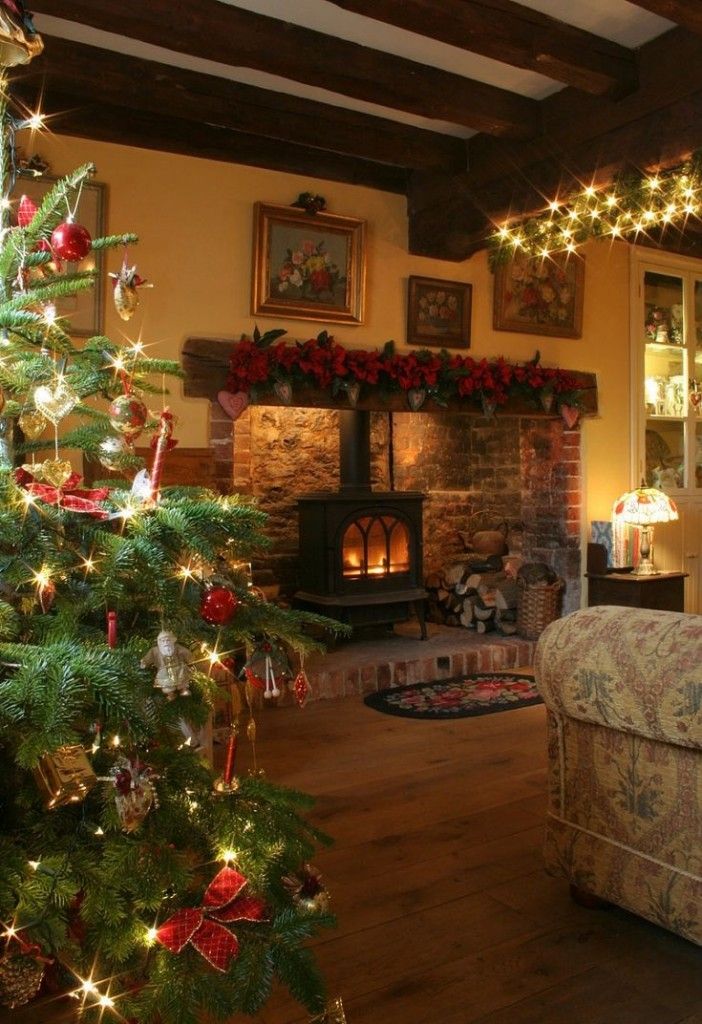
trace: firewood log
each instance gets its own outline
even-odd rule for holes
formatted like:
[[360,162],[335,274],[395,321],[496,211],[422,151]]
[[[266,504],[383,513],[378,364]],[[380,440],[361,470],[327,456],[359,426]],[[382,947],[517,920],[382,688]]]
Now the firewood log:
[[477,621],[476,626],[476,631],[480,634],[484,634],[495,630],[495,624],[493,619],[482,621]]
[[484,606],[478,597],[474,602],[473,609],[473,613],[476,619],[480,621],[487,621],[494,618],[495,611],[494,607],[488,607]]
[[503,621],[499,623],[498,629],[501,633],[506,636],[515,635],[517,632],[517,627],[516,623],[506,622]]

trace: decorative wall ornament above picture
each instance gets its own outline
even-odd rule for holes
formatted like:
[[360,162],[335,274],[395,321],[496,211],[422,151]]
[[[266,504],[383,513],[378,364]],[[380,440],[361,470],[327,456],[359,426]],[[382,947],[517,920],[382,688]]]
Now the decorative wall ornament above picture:
[[252,314],[330,323],[363,324],[365,301],[365,221],[323,212],[311,214],[300,208],[256,203],[254,215]]

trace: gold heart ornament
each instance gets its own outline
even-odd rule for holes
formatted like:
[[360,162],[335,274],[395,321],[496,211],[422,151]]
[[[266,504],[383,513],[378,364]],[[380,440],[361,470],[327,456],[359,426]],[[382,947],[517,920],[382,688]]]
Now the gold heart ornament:
[[55,460],[45,460],[41,465],[41,478],[56,488],[60,488],[65,484],[72,474],[73,470],[71,462],[66,460],[53,459]]
[[55,425],[63,418],[68,415],[78,402],[79,398],[62,377],[54,386],[42,385],[36,388],[34,395],[34,403],[37,410],[51,422]]
[[18,417],[18,423],[26,438],[33,440],[37,439],[44,431],[48,425],[48,421],[42,413],[37,411],[25,411]]

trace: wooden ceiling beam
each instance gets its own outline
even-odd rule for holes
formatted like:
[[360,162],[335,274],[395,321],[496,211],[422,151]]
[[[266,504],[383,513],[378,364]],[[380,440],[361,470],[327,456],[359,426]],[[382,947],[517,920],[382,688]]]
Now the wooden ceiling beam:
[[635,5],[667,19],[695,33],[702,33],[702,9],[699,0],[629,0]]
[[539,130],[539,108],[536,101],[500,88],[249,11],[215,0],[151,0],[147,3],[127,3],[123,0],[63,0],[58,11],[55,0],[32,0],[33,12],[48,14],[186,54],[232,66],[244,66],[376,104],[494,134],[525,139]]
[[636,58],[633,51],[615,43],[510,0],[332,0],[338,7],[514,66],[530,70],[590,93],[617,98],[635,90],[637,82]]
[[459,170],[466,168],[465,140],[404,125],[392,121],[187,70],[44,35],[45,50],[23,73],[24,82],[37,81],[47,97],[57,90],[88,99],[92,106],[98,101],[169,117],[213,125],[286,143],[312,147],[342,155],[405,168]]
[[673,166],[702,146],[702,40],[681,29],[675,29],[640,48],[640,91],[616,103],[600,98],[586,97],[570,88],[543,101],[545,131],[539,138],[517,145],[480,136],[468,141],[469,170],[466,174],[448,175],[417,172],[411,176],[408,200],[410,223],[410,252],[441,258],[442,246],[447,259],[464,259],[481,246],[479,236],[485,237],[493,222],[527,215],[545,208],[546,201],[575,188],[580,182],[605,181],[625,166],[645,168]]
[[[406,169],[341,155],[293,143],[282,145],[278,141],[213,125],[203,124],[99,101],[86,102],[85,92],[53,91],[44,98],[44,112],[50,116],[52,129],[62,134],[195,157],[267,168],[307,177],[351,183],[403,195],[407,187]],[[15,98],[31,106],[36,98],[36,89],[22,82],[15,82],[12,90]]]

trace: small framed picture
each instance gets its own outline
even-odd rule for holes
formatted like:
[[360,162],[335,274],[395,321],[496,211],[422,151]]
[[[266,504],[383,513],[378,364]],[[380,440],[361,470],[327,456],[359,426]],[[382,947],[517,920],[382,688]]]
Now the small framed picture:
[[[70,326],[67,332],[71,335],[92,337],[104,333],[105,250],[91,251],[85,259],[78,264],[64,263],[67,273],[97,269],[97,274],[93,288],[59,300],[56,304],[58,315],[68,319]],[[105,236],[106,198],[106,185],[91,181],[83,184],[75,217],[76,221],[85,227],[93,239]],[[20,172],[13,193],[13,199],[19,200],[22,195],[27,195],[38,207],[47,193],[58,179],[52,176]]]
[[517,256],[507,262],[497,266],[494,278],[493,325],[495,330],[535,334],[546,336],[581,338],[584,288],[584,259],[578,256],[548,258]]
[[407,343],[413,345],[464,348],[470,348],[472,288],[470,284],[420,277],[412,275],[409,279],[407,327]]
[[365,221],[321,212],[312,215],[301,209],[257,203],[255,207],[252,302],[252,314],[335,323],[362,324],[364,317],[365,293]]

